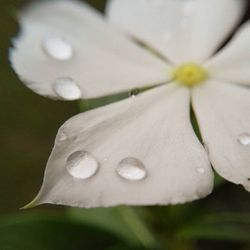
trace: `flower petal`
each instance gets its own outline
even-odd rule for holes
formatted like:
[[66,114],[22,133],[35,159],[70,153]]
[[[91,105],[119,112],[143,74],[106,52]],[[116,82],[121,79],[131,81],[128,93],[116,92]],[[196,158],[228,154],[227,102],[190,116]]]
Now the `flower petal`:
[[[35,204],[48,203],[63,204],[73,206],[85,207],[112,206],[122,204],[141,205],[182,203],[204,197],[210,193],[213,185],[213,174],[205,151],[193,132],[189,119],[190,90],[172,85],[159,87],[132,98],[85,113],[72,118],[61,128],[56,140],[56,144],[48,163],[43,186]],[[88,158],[75,173],[66,171],[73,158],[79,158],[80,152],[87,154]],[[87,179],[71,177],[84,177],[84,170],[91,169],[95,165],[94,161],[99,162],[99,171],[93,171],[91,178]]]
[[69,100],[102,96],[125,91],[138,87],[143,87],[161,83],[169,80],[169,66],[152,54],[134,43],[126,36],[104,21],[101,15],[86,4],[75,1],[62,0],[58,1],[45,1],[34,4],[21,13],[19,20],[21,24],[22,30],[21,36],[14,41],[15,48],[11,53],[10,58],[14,68],[22,80],[24,80],[31,89],[40,94],[54,98]]
[[219,174],[228,180],[234,183],[243,185],[246,189],[250,191],[250,108],[250,90],[246,88],[232,84],[223,82],[219,82],[214,80],[194,89],[193,92],[193,104],[204,142],[209,152],[210,159],[214,167]]
[[124,28],[134,36],[156,49],[171,61],[178,64],[189,61],[197,62],[201,62],[207,59],[214,52],[233,29],[242,16],[244,7],[244,1],[240,0],[208,0],[210,1],[199,0],[110,0],[107,10],[111,20],[117,23]]
[[241,84],[246,84],[250,85],[250,55],[249,51],[250,39],[250,22],[247,22],[238,32],[230,43],[219,53],[209,61],[206,64],[206,66],[212,76],[215,78]]

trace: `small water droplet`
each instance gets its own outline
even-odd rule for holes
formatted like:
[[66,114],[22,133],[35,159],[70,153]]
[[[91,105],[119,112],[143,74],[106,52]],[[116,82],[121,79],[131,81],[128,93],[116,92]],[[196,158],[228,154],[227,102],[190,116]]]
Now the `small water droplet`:
[[239,143],[245,146],[246,146],[250,145],[250,134],[246,133],[243,133],[239,136],[238,141]]
[[66,166],[68,171],[73,177],[81,179],[87,179],[95,175],[97,172],[99,168],[99,164],[95,157],[93,156],[89,153],[85,151],[78,151],[73,153],[68,157]]
[[116,172],[117,170],[118,175],[119,175],[126,180],[137,181],[141,180],[145,178],[147,174],[147,172],[143,163],[139,160],[135,158],[128,158],[124,159],[119,163]]
[[60,131],[58,135],[58,140],[61,141],[65,141],[67,138],[67,136],[65,132],[61,131]]
[[68,60],[72,58],[73,54],[73,49],[71,45],[66,41],[63,39],[59,37],[48,37],[44,39],[42,44],[43,48],[47,55],[48,55],[54,59],[62,61]]
[[133,98],[140,94],[140,89],[134,89],[130,91],[129,96]]
[[64,99],[69,100],[75,100],[80,99],[80,98],[82,95],[80,87],[78,86],[72,78],[68,77],[59,77],[61,78],[57,78],[53,85],[53,88],[57,95]]
[[204,174],[205,173],[205,169],[200,167],[201,168],[197,168],[197,172],[201,174]]

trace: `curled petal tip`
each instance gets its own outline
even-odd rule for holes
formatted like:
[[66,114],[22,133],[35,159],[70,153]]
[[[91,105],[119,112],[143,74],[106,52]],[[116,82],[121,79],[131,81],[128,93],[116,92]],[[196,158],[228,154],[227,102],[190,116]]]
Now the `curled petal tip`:
[[40,204],[38,200],[38,196],[34,198],[31,202],[24,206],[19,209],[21,210],[30,209],[35,207],[39,205]]

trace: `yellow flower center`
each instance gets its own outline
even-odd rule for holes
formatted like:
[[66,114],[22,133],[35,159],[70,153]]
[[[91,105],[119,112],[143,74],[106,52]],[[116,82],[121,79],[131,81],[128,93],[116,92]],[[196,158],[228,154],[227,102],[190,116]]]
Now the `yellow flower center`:
[[208,78],[208,74],[206,70],[206,69],[199,65],[194,63],[187,63],[178,67],[174,70],[172,75],[172,79],[183,85],[191,87],[199,84],[206,80]]

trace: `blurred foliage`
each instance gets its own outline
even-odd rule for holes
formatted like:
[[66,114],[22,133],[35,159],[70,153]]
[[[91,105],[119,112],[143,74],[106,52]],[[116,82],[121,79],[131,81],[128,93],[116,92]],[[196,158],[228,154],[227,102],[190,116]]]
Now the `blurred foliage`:
[[[173,206],[128,208],[124,207],[85,210],[50,206],[44,206],[28,211],[17,211],[21,207],[35,196],[41,184],[45,165],[53,144],[55,135],[60,125],[71,116],[79,112],[79,104],[72,102],[51,101],[35,94],[22,85],[11,68],[8,61],[8,49],[10,45],[10,39],[18,32],[18,25],[15,19],[16,10],[30,1],[16,0],[10,0],[3,3],[0,9],[0,81],[0,136],[1,140],[0,153],[0,169],[1,173],[0,192],[0,250],[96,250],[100,249],[109,250],[145,249],[174,250],[250,250],[250,195],[240,187],[227,183],[220,178],[216,177],[216,187],[214,193],[205,199],[185,205]],[[129,92],[117,96],[107,97],[96,100],[89,100],[81,103],[80,108],[86,110],[128,97]],[[97,8],[103,10],[106,1],[100,0],[89,0],[89,2]],[[197,125],[194,121],[194,126],[199,134]]]
[[132,249],[130,245],[129,247],[125,242],[104,230],[99,229],[85,225],[75,220],[70,219],[63,216],[51,216],[44,214],[28,214],[30,215],[14,216],[8,217],[0,221],[0,242],[1,250],[27,250],[31,249],[38,250],[56,250],[54,249],[67,250],[92,249],[99,250]]
[[225,213],[218,213],[214,214],[209,214],[202,216],[195,222],[188,225],[178,232],[179,237],[197,239],[197,238],[210,239],[221,239],[231,241],[237,241],[250,242],[250,214]]

